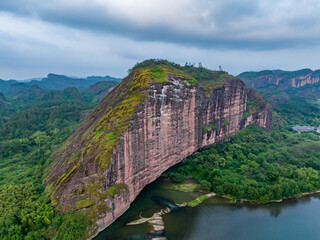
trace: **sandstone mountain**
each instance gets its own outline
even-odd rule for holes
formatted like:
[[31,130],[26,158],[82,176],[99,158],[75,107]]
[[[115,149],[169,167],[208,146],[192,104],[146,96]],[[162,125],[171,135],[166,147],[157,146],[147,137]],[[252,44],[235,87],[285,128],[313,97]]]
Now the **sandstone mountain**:
[[52,201],[58,211],[64,212],[76,210],[85,211],[93,224],[92,235],[102,230],[123,213],[144,187],[157,178],[169,168],[195,152],[212,144],[226,139],[230,135],[252,124],[268,128],[271,120],[271,110],[269,105],[262,97],[252,90],[248,89],[241,80],[222,71],[213,71],[203,68],[196,68],[192,66],[182,66],[163,60],[147,60],[135,66],[121,83],[108,93],[92,113],[75,132],[53,155],[53,161],[46,171],[47,175],[45,182]]
[[248,87],[250,87],[256,90],[260,91],[267,96],[272,105],[276,105],[286,101],[293,97],[312,98],[320,98],[320,70],[313,71],[309,69],[301,69],[303,70],[294,71],[268,70],[257,72],[247,72],[241,73],[238,77],[244,81]]

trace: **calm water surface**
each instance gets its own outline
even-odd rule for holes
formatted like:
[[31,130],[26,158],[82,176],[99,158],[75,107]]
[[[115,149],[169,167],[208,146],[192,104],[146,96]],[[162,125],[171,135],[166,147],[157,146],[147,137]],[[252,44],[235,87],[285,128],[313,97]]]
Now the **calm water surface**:
[[158,236],[164,236],[171,240],[275,240],[294,239],[313,240],[320,239],[320,195],[288,200],[281,203],[274,203],[259,205],[255,204],[241,203],[232,204],[222,198],[216,197],[208,199],[198,206],[193,208],[188,207],[178,208],[174,208],[172,212],[163,216],[165,227],[164,233],[157,235],[153,235],[147,234],[150,228],[147,224],[132,226],[126,226],[127,223],[138,218],[139,214],[145,217],[149,217],[161,209],[171,204],[170,200],[180,203],[184,201],[189,201],[198,196],[196,193],[187,193],[166,189],[169,183],[167,180],[160,179],[146,187],[132,204],[129,210],[105,230],[98,235],[94,240],[147,239]]

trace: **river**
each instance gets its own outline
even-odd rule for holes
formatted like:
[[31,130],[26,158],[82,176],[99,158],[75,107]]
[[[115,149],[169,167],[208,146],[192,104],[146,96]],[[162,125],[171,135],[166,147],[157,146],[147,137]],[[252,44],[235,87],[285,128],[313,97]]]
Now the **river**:
[[[128,211],[119,218],[105,230],[100,233],[94,240],[109,240],[150,239],[158,237],[165,237],[170,240],[257,240],[279,240],[288,239],[293,240],[298,239],[311,240],[320,239],[320,195],[307,196],[297,199],[291,199],[278,203],[261,204],[241,203],[230,203],[226,199],[218,197],[213,197],[206,200],[201,204],[196,207],[177,207],[173,202],[180,203],[191,200],[199,196],[199,193],[187,193],[169,189],[170,182],[165,179],[161,178],[156,181],[145,188],[131,205]],[[149,234],[151,226],[146,223],[132,226],[125,225],[134,220],[138,219],[140,214],[144,217],[150,217],[155,213],[166,207],[170,207],[173,210],[169,213],[162,216],[165,227],[164,232],[160,233]]]

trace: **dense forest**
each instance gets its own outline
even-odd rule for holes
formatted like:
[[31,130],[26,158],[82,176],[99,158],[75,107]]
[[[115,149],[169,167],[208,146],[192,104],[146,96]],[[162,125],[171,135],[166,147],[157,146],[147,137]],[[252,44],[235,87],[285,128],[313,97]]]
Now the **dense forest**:
[[46,195],[43,183],[44,170],[50,162],[50,156],[57,147],[70,136],[80,123],[92,110],[101,98],[102,94],[117,83],[111,82],[100,82],[82,92],[75,88],[67,88],[62,91],[58,90],[45,91],[37,86],[22,90],[14,96],[6,98],[2,93],[2,98],[7,102],[11,110],[1,112],[2,116],[0,120],[0,239],[7,240],[17,240],[24,239],[28,240],[53,239],[61,240],[82,239],[89,225],[87,217],[81,213],[55,214],[50,202]]
[[254,126],[249,126],[248,128],[231,138],[229,142],[219,143],[192,156],[186,159],[180,164],[172,169],[168,173],[176,182],[180,182],[187,178],[191,178],[197,180],[200,184],[201,190],[208,192],[212,191],[222,196],[227,196],[234,200],[246,199],[264,202],[295,196],[305,192],[313,192],[320,189],[320,180],[319,176],[320,164],[320,134],[316,133],[295,133],[288,131],[274,131],[266,132],[262,129]]
[[201,190],[207,192],[212,191],[222,196],[226,196],[234,201],[244,199],[265,202],[296,196],[302,193],[320,190],[320,134],[315,132],[303,133],[296,132],[291,129],[294,124],[307,124],[317,127],[320,123],[320,114],[319,103],[309,100],[295,98],[274,109],[273,128],[269,132],[255,126],[250,126],[231,137],[229,141],[216,144],[191,156],[167,171],[164,175],[170,176],[174,182],[181,182],[188,178],[196,180],[200,185]]

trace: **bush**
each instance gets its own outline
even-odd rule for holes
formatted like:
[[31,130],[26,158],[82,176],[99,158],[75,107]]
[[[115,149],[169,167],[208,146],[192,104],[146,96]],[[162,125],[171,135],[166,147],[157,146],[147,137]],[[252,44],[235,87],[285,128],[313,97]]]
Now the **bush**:
[[212,187],[210,182],[209,182],[205,180],[201,180],[200,182],[199,189],[200,190],[207,193],[210,192],[211,192]]
[[177,183],[180,183],[184,181],[185,180],[185,176],[179,173],[174,173],[172,176],[172,180]]

